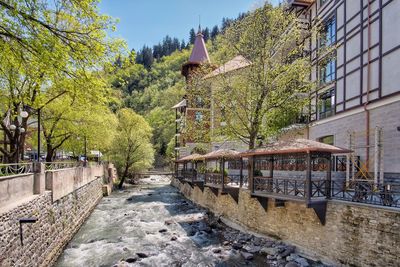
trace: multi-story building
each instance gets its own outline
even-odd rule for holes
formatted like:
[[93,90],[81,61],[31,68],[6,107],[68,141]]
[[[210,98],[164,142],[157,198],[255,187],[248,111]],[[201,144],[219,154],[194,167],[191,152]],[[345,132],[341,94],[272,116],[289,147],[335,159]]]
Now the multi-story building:
[[[311,93],[311,113],[307,136],[308,138],[352,149],[360,159],[366,171],[378,173],[383,169],[386,178],[400,178],[400,74],[398,65],[400,61],[400,37],[399,33],[400,25],[400,1],[394,0],[318,0],[314,1],[289,1],[291,5],[302,13],[309,21],[310,25],[323,22],[323,31],[318,38],[311,39],[311,60],[313,67],[311,79],[317,83],[317,89]],[[320,52],[327,46],[334,46],[334,56],[327,55]]]
[[[301,127],[294,127],[289,136],[298,136],[351,149],[355,152],[341,166],[359,165],[359,175],[376,180],[400,180],[400,33],[400,0],[288,0],[289,8],[310,25],[322,24],[322,30],[317,37],[310,38],[309,54],[312,65],[311,79],[317,86],[310,94],[309,120]],[[189,63],[184,66],[183,73],[186,77],[190,77],[190,73],[202,64],[210,62],[202,37],[198,35]],[[238,56],[207,75],[209,78],[224,72],[234,72],[246,67],[247,61]],[[210,149],[223,146],[241,150],[245,148],[236,142],[223,141],[225,142],[210,145]],[[210,132],[214,127],[214,111],[211,104],[207,109],[210,115]],[[196,144],[191,143],[184,155]],[[191,117],[196,118],[201,116],[197,114]],[[185,108],[190,109],[190,103]],[[188,114],[186,109],[182,114]]]

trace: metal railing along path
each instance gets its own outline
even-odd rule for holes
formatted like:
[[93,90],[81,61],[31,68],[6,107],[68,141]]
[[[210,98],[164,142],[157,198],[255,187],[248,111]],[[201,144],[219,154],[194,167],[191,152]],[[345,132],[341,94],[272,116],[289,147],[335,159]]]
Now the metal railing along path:
[[10,164],[0,164],[0,176],[9,176],[16,175],[33,173],[34,171],[33,167],[33,163],[12,163]]

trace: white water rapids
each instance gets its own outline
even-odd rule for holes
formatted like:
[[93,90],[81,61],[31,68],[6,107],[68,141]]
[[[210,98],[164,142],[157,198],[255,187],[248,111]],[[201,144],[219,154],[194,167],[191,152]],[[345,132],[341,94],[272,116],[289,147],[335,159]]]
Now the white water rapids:
[[[245,261],[239,252],[229,247],[223,246],[223,239],[220,232],[203,225],[206,212],[186,200],[176,189],[169,185],[169,179],[161,176],[153,176],[150,178],[142,180],[140,185],[129,187],[123,191],[116,191],[111,196],[103,198],[85,223],[67,246],[55,265],[59,267],[91,267],[120,266],[259,266],[267,266],[256,258],[251,262]],[[206,231],[194,231],[190,223],[195,222]]]

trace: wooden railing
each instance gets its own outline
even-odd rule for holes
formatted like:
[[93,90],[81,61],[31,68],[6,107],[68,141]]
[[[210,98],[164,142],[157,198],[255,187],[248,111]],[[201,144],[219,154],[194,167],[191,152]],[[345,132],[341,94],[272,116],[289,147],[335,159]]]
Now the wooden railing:
[[220,173],[206,173],[205,176],[205,182],[206,184],[217,185],[222,185],[222,174]]
[[[253,190],[256,192],[266,193],[270,193],[285,196],[300,198],[307,198],[307,183],[305,179],[278,178],[264,177],[254,177]],[[329,188],[327,185],[327,181],[322,179],[312,179],[311,182],[311,192],[310,197],[327,197],[329,192]]]
[[346,181],[332,181],[331,198],[333,199],[370,204],[375,205],[388,206],[400,208],[400,185],[388,184],[389,183],[381,184],[376,184],[372,181],[364,180],[358,180],[352,181],[346,183]]

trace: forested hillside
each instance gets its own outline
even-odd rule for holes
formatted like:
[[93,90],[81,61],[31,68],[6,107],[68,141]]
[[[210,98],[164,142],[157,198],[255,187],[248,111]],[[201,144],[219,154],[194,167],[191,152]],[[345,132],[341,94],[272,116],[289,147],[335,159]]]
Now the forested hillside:
[[[167,163],[167,159],[173,154],[173,139],[175,132],[175,114],[171,107],[181,100],[185,92],[185,82],[184,78],[181,74],[181,67],[189,58],[192,45],[194,42],[196,31],[191,28],[188,42],[183,41],[179,42],[178,38],[173,38],[166,36],[163,41],[153,47],[145,46],[137,52],[132,50],[130,54],[126,56],[120,55],[115,62],[113,70],[109,74],[109,80],[112,86],[115,90],[116,98],[121,99],[120,103],[115,103],[115,110],[126,107],[132,109],[136,112],[144,116],[147,121],[153,129],[153,142],[156,153],[156,164],[160,166]],[[241,14],[235,19],[231,19],[223,18],[221,27],[215,26],[210,30],[206,27],[202,32],[210,53],[214,52],[216,47],[215,41],[218,35],[222,32],[234,21],[243,18],[246,14]]]

